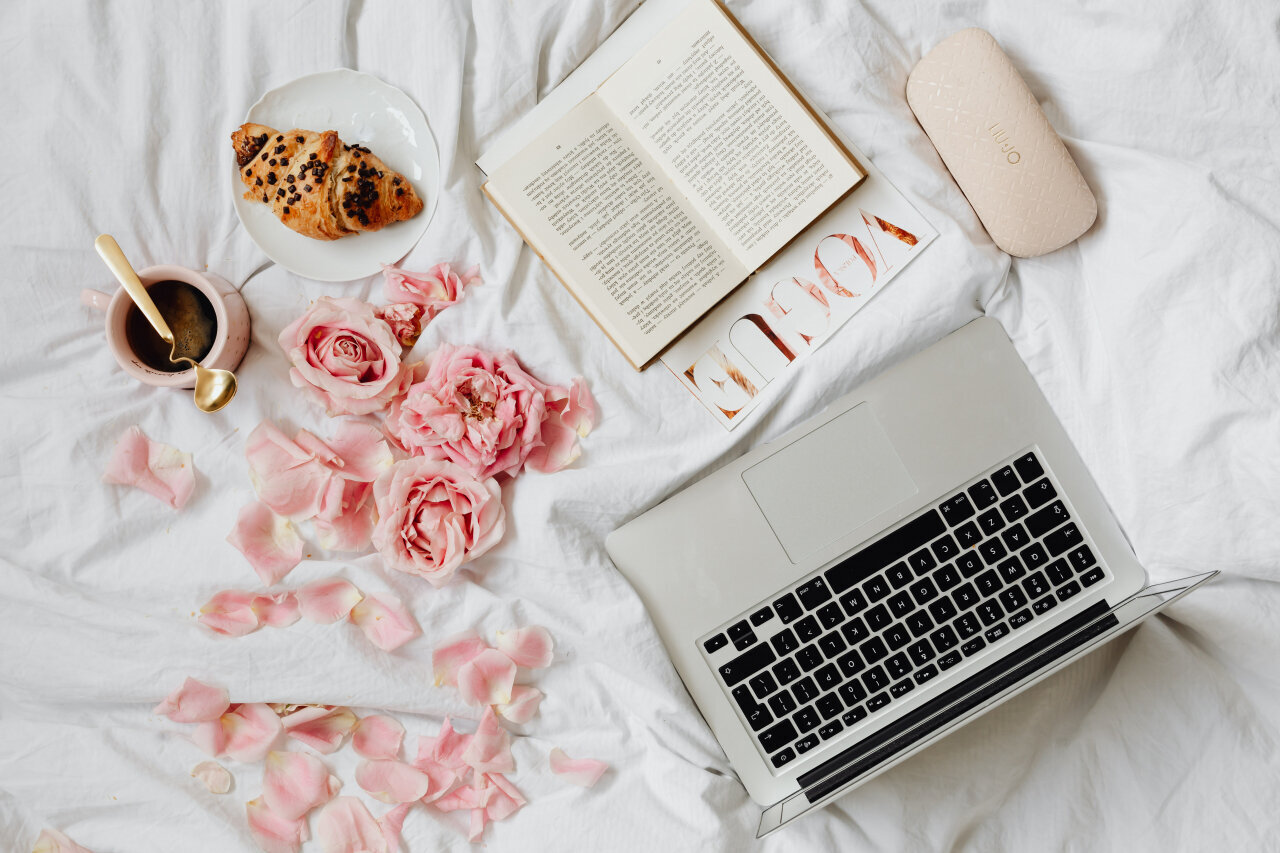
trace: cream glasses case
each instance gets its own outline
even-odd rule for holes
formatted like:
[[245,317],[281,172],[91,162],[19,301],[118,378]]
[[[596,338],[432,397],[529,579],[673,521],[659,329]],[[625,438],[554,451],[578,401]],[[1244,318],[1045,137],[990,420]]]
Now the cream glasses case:
[[1097,217],[1096,200],[1061,139],[1057,135],[1019,73],[989,32],[973,27],[954,34],[933,48],[915,67],[908,78],[906,93],[909,105],[998,248],[1017,257],[1035,257],[1058,249],[1086,232]]

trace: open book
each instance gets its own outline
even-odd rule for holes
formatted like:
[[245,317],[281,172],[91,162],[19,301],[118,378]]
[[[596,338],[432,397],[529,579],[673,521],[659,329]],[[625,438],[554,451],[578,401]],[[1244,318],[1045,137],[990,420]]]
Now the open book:
[[588,96],[489,171],[485,191],[635,367],[640,370],[716,304],[865,178],[865,171],[716,0],[695,0]]

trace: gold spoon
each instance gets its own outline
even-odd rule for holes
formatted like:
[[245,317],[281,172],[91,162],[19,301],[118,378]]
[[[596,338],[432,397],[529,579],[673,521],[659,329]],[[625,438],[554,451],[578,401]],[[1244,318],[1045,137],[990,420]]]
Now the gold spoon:
[[236,395],[237,383],[234,374],[227,370],[206,368],[186,356],[176,356],[176,345],[173,333],[113,237],[104,233],[95,240],[95,248],[106,264],[160,337],[171,346],[169,360],[174,363],[185,361],[195,369],[196,377],[194,400],[197,407],[203,411],[211,413],[222,409]]

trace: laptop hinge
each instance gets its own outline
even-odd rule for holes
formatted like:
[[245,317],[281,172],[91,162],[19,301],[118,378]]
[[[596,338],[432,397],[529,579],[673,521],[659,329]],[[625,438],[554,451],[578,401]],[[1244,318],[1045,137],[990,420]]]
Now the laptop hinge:
[[1099,634],[1119,624],[1106,601],[1101,600],[1042,636],[995,662],[868,737],[849,747],[798,778],[807,800],[815,802],[877,765],[892,758],[1002,690],[1075,650]]

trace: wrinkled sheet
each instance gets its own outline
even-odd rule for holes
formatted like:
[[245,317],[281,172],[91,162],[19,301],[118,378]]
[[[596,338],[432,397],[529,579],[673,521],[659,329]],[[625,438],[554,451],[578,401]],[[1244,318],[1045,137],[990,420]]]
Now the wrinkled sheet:
[[[635,374],[478,191],[477,152],[578,64],[634,7],[632,0],[218,4],[12,0],[0,6],[0,80],[10,152],[0,165],[4,367],[0,383],[0,849],[27,852],[41,826],[55,826],[97,853],[253,850],[242,805],[260,792],[261,768],[228,762],[236,787],[217,798],[187,774],[202,757],[182,731],[149,710],[188,675],[228,687],[234,701],[326,702],[389,710],[414,734],[433,733],[446,712],[472,719],[453,691],[430,686],[432,641],[466,629],[543,623],[558,640],[557,661],[533,681],[548,697],[516,746],[516,781],[530,806],[486,833],[486,850],[1274,850],[1280,831],[1280,16],[1272,1],[1141,0],[1124,5],[910,0],[731,2],[731,7],[767,50],[941,232],[938,241],[799,370],[746,427],[727,435],[661,367]],[[693,478],[798,423],[857,382],[984,312],[1001,321],[1053,405],[1154,579],[1219,568],[1217,582],[910,761],[756,846],[757,814],[679,682],[639,602],[602,549],[607,532]],[[375,279],[342,286],[305,281],[268,262],[239,225],[230,202],[228,135],[262,92],[298,76],[343,65],[369,72],[407,90],[426,110],[440,146],[443,194],[431,226],[405,265],[420,270],[439,260],[481,264],[486,282],[433,322],[417,352],[443,341],[513,348],[547,382],[586,376],[603,416],[575,467],[555,475],[524,474],[506,494],[510,531],[468,582],[437,590],[361,559],[315,553],[287,579],[290,586],[335,572],[406,600],[425,635],[388,655],[344,627],[301,624],[233,640],[211,636],[192,615],[219,588],[258,586],[250,567],[224,539],[250,494],[243,439],[262,418],[328,435],[334,426],[290,384],[275,336],[316,296],[376,293]],[[1022,70],[1099,197],[1100,221],[1081,241],[1042,259],[1012,261],[994,248],[907,109],[901,93],[911,65],[943,36],[971,24],[991,30]],[[100,316],[78,303],[79,288],[111,286],[91,239],[110,230],[138,266],[164,261],[217,271],[241,288],[253,315],[253,344],[240,370],[241,395],[222,415],[200,415],[182,393],[140,387],[119,370],[105,348]],[[139,491],[98,482],[113,442],[129,424],[195,455],[197,491],[180,514]],[[615,768],[590,791],[566,785],[546,767],[551,747],[608,761]],[[403,850],[469,850],[462,834],[418,808],[406,821]],[[385,811],[354,786],[352,751],[331,760],[350,793]]]

